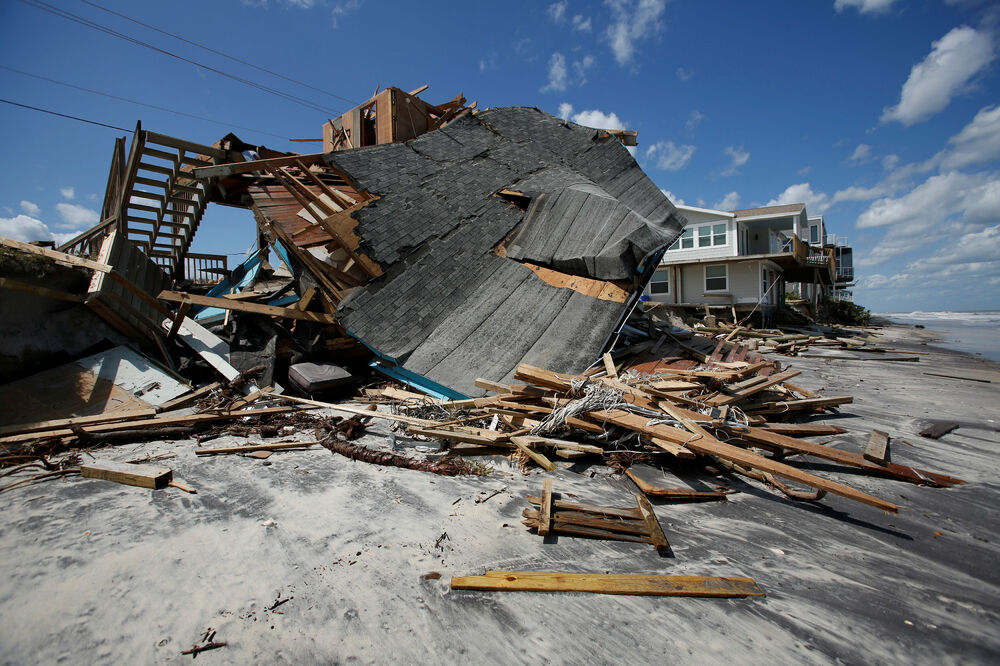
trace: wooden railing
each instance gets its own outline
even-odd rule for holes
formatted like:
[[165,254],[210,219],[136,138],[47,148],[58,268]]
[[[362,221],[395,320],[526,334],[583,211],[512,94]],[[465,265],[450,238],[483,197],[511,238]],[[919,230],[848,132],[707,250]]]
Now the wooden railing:
[[184,278],[198,284],[213,284],[218,282],[228,274],[227,261],[227,255],[188,253],[184,258]]

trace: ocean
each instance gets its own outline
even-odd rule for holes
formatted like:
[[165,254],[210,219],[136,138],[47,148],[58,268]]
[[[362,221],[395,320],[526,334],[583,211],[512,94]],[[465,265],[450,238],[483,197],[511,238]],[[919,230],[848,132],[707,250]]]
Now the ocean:
[[937,312],[915,311],[906,313],[877,313],[876,316],[884,318],[894,323],[910,325],[922,324],[928,331],[939,333],[942,341],[931,344],[971,354],[978,354],[987,359],[1000,363],[1000,311],[945,311]]

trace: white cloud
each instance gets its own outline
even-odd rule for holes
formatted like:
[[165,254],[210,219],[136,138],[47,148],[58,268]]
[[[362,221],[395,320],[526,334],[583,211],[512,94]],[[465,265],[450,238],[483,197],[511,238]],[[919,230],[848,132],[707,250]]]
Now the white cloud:
[[571,85],[582,86],[586,83],[586,71],[596,64],[596,59],[591,55],[586,55],[579,59],[572,62],[571,66],[575,77],[571,80],[565,56],[558,52],[554,52],[550,58],[548,69],[548,82],[539,92],[564,91]]
[[828,195],[822,192],[814,192],[808,182],[789,186],[775,198],[767,202],[766,206],[771,206],[798,203],[804,203],[811,214],[823,214],[832,204]]
[[848,8],[856,8],[859,12],[864,14],[868,13],[872,14],[883,13],[888,11],[895,0],[835,0],[834,6],[837,12],[842,12]]
[[706,116],[698,111],[694,109],[689,116],[688,120],[686,122],[686,127],[689,132],[693,132],[696,127],[704,120]]
[[568,75],[565,58],[560,52],[554,52],[549,61],[549,69],[548,73],[549,81],[547,85],[541,88],[541,92],[556,91],[565,91],[568,86]]
[[872,146],[863,143],[858,145],[849,159],[852,162],[859,164],[869,161],[872,157]]
[[95,211],[76,204],[60,203],[56,205],[57,211],[65,224],[59,226],[66,227],[94,226],[99,220],[99,214]]
[[731,161],[730,166],[725,170],[721,172],[721,175],[726,176],[732,175],[736,173],[738,168],[746,164],[750,157],[749,151],[743,150],[742,146],[738,148],[731,146],[727,146],[723,152],[730,157]]
[[717,210],[729,211],[736,210],[739,208],[741,198],[737,191],[733,191],[726,194],[722,199],[715,203],[712,207]]
[[694,76],[695,72],[693,69],[689,69],[682,67],[678,67],[675,72],[678,79],[682,81],[686,81],[690,79]]
[[68,233],[53,233],[45,223],[40,220],[28,215],[18,215],[12,218],[0,218],[0,236],[24,242],[45,241],[55,240],[58,245],[80,234],[80,230],[73,231]]
[[882,122],[897,121],[907,126],[923,121],[946,107],[954,96],[967,88],[967,82],[986,67],[995,58],[995,47],[991,33],[977,30],[968,26],[961,26],[953,29],[940,39],[932,43],[931,53],[921,62],[913,67],[907,80],[903,85],[899,103],[895,106],[885,108],[881,117]]
[[982,108],[970,123],[949,140],[950,147],[940,156],[941,168],[959,168],[975,164],[990,162],[1000,158],[1000,106]]
[[968,175],[956,171],[933,176],[901,197],[888,197],[877,200],[859,216],[856,224],[857,228],[866,228],[898,225],[910,228],[927,228],[939,224],[949,217],[968,210],[974,212],[984,210],[988,211],[996,207],[995,214],[1000,219],[1000,178],[981,175]]
[[[356,12],[361,8],[361,0],[348,0],[335,5],[331,11],[332,21],[332,26],[335,30],[338,26],[339,20]],[[307,2],[311,5],[315,0],[301,0]]]
[[66,199],[70,200],[74,199],[75,195],[75,188],[71,187],[66,187],[59,190],[61,195]]
[[[571,120],[576,123],[585,126],[600,129],[608,129],[612,130],[625,129],[625,126],[614,112],[607,114],[598,110],[586,110],[573,115]],[[564,110],[561,104],[560,113]],[[572,112],[572,107],[569,107],[569,111]]]
[[573,105],[565,102],[559,105],[558,112],[558,116],[564,120],[569,120],[573,112]]
[[572,19],[573,28],[575,31],[590,32],[592,28],[591,18],[580,15],[575,15]]
[[21,210],[28,215],[33,217],[37,217],[40,213],[40,207],[36,204],[32,202],[23,199],[20,203]]
[[901,160],[900,156],[896,154],[889,154],[882,158],[882,164],[883,168],[887,171],[891,171],[895,169],[898,165]]
[[573,62],[573,68],[577,78],[576,84],[579,86],[583,86],[586,82],[586,71],[593,66],[596,62],[595,58],[590,55],[586,55],[581,59]]
[[661,18],[665,8],[666,0],[605,0],[605,4],[611,8],[613,20],[606,34],[616,61],[623,66],[631,63],[634,57],[637,43],[651,36],[663,28]]
[[20,214],[12,218],[0,218],[0,236],[24,242],[29,242],[41,240],[51,240],[51,233],[46,225],[41,220],[25,215]]
[[854,186],[837,191],[834,195],[832,203],[837,203],[843,201],[869,201],[888,194],[886,190],[883,186],[876,186],[869,188]]
[[546,12],[550,19],[554,22],[558,23],[565,19],[568,4],[568,0],[562,0],[554,3],[549,6]]
[[678,146],[670,141],[656,143],[647,148],[646,159],[653,159],[656,167],[663,170],[674,171],[681,169],[691,160],[695,151],[695,146],[691,145],[684,145]]

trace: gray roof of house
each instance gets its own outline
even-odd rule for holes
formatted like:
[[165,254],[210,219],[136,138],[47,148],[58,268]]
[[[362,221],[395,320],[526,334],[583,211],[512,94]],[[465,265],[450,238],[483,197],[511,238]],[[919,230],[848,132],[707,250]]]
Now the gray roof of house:
[[[520,261],[537,264],[565,273],[600,280],[634,280],[642,258],[674,241],[684,219],[617,140],[597,130],[569,123],[533,108],[500,108],[464,118],[409,142],[331,153],[325,158],[362,188],[380,197],[356,213],[361,250],[383,267],[384,275],[357,289],[339,306],[338,318],[346,329],[378,352],[395,359],[407,369],[469,396],[483,393],[472,384],[477,376],[497,381],[509,380],[521,361],[565,372],[581,372],[598,357],[628,304],[596,299],[566,288],[550,286]],[[526,212],[494,194],[503,189],[519,191],[531,198]],[[494,251],[506,239],[506,258]]]

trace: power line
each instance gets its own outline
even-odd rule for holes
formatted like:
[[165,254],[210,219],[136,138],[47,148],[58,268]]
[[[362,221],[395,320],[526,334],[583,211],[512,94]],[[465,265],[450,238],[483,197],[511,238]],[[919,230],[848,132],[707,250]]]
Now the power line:
[[126,98],[62,81],[31,73],[4,65],[0,65],[0,69],[6,70],[26,76],[58,85],[141,106],[190,118],[213,123],[226,127],[245,130],[285,140],[285,137],[261,130],[235,125],[196,115]]
[[343,101],[355,105],[360,103],[301,81],[259,66],[217,50],[213,49],[170,32],[161,29],[100,5],[89,0],[79,0],[82,2],[95,8],[119,17],[136,24],[155,31],[201,49],[268,74],[302,86],[312,90]]
[[24,104],[1,98],[0,102],[23,108],[32,110],[64,118],[71,119],[86,123],[129,133],[134,133],[135,130],[123,128],[116,126],[86,119],[45,109]]
[[299,104],[308,108],[327,114],[339,115],[340,111],[335,111],[309,101],[303,98],[268,87],[190,59],[175,53],[103,26],[39,0],[20,0],[20,2],[93,29],[129,42],[149,49],[249,86]]

